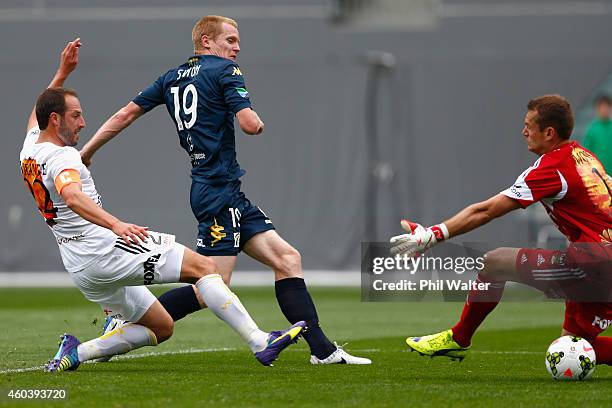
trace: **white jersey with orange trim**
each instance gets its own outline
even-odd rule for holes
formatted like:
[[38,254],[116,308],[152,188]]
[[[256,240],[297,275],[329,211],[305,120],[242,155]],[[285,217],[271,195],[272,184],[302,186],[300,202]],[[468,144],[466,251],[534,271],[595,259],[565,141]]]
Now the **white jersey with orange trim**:
[[51,143],[36,143],[40,132],[38,126],[28,130],[20,156],[21,170],[25,184],[35,199],[39,212],[54,234],[65,267],[68,272],[76,272],[82,270],[92,264],[100,257],[112,251],[118,237],[112,231],[85,220],[68,207],[60,195],[62,188],[71,183],[80,182],[82,186],[82,191],[101,207],[101,198],[97,191],[92,177],[87,167],[83,164],[79,153],[75,148],[67,146],[61,147]]

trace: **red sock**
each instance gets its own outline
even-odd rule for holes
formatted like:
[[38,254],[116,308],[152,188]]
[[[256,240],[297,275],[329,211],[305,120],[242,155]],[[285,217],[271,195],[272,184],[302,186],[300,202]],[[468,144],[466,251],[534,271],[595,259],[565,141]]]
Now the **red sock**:
[[597,337],[592,344],[596,355],[596,362],[598,365],[601,364],[612,365],[612,337]]
[[476,279],[475,283],[490,283],[488,290],[470,290],[459,321],[452,329],[453,333],[453,338],[461,347],[468,347],[471,343],[472,337],[476,330],[490,312],[496,307],[500,300],[504,290],[505,282],[491,281],[483,277],[479,274]]

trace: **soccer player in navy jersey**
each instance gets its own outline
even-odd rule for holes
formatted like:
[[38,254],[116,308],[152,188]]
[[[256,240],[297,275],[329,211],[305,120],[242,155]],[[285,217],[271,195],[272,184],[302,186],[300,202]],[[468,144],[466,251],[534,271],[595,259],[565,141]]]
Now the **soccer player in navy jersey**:
[[[205,16],[196,23],[192,32],[194,55],[177,67],[169,70],[106,121],[81,151],[82,161],[88,166],[95,152],[138,118],[158,105],[165,105],[176,126],[181,146],[188,152],[192,164],[190,202],[199,224],[197,251],[214,259],[220,274],[229,282],[238,255],[241,251],[274,270],[276,296],[283,314],[292,323],[302,320],[307,321],[308,329],[304,336],[311,348],[311,364],[371,364],[370,360],[350,355],[329,340],[320,327],[316,309],[304,283],[300,253],[277,234],[272,223],[265,213],[242,193],[240,177],[244,174],[236,159],[234,121],[235,116],[243,132],[250,135],[261,134],[264,130],[264,123],[252,108],[242,71],[235,61],[240,50],[240,38],[237,24],[234,20],[220,16]],[[188,286],[169,291],[159,298],[175,321],[200,308],[194,290]]]
[[63,263],[73,282],[87,299],[99,305],[106,313],[122,316],[132,322],[116,330],[107,330],[103,336],[82,343],[73,335],[63,334],[58,351],[45,367],[46,372],[75,371],[82,362],[102,358],[106,359],[146,346],[155,346],[173,336],[174,320],[145,285],[182,282],[193,283],[202,300],[213,313],[239,334],[262,365],[271,366],[282,350],[296,341],[306,325],[304,321],[294,324],[289,330],[268,332],[261,331],[236,296],[228,288],[216,271],[216,264],[206,256],[200,255],[178,243],[173,235],[150,231],[145,227],[121,221],[104,209],[91,173],[83,164],[76,147],[81,130],[86,126],[80,101],[75,91],[62,86],[78,65],[80,37],[67,44],[61,54],[59,67],[47,89],[39,96],[27,122],[27,132],[19,157],[23,179],[37,206],[42,219],[49,227],[58,246]]

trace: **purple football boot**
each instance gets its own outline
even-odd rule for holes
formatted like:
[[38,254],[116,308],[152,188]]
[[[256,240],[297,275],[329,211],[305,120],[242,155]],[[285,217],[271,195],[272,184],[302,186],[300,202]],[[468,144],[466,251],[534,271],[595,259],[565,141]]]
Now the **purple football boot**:
[[262,364],[266,366],[272,366],[272,362],[274,362],[282,351],[291,344],[296,343],[299,336],[306,327],[306,321],[299,321],[291,326],[290,328],[285,331],[272,331],[269,336],[267,347],[263,350],[255,353],[256,359]]
[[60,337],[59,349],[55,356],[47,364],[44,368],[45,371],[50,372],[54,372],[71,371],[75,370],[79,367],[80,363],[77,350],[79,344],[81,344],[77,338],[69,334],[65,334]]

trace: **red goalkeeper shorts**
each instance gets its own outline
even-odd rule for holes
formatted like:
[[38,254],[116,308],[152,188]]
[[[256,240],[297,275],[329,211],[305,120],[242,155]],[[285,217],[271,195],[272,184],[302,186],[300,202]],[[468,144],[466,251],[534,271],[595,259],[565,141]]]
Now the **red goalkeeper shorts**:
[[583,337],[590,341],[602,332],[612,325],[612,302],[608,301],[610,294],[610,283],[607,277],[612,271],[606,271],[599,267],[593,268],[590,264],[577,262],[569,258],[567,251],[541,249],[521,248],[518,253],[516,261],[516,268],[521,282],[540,290],[550,297],[566,299],[566,308],[563,328],[575,335]]

